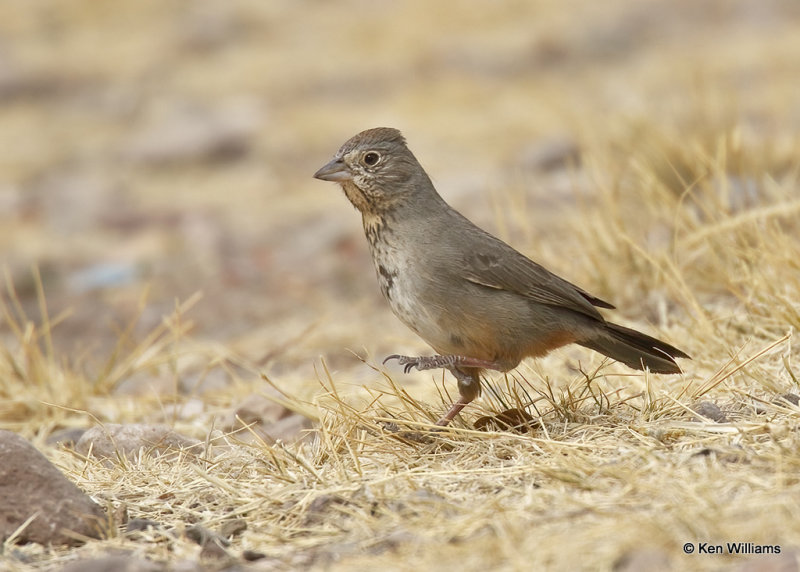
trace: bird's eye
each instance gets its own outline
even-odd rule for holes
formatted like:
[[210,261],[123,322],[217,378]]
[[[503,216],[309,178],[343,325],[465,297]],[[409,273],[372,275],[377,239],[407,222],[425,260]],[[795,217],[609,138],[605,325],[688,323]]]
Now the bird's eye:
[[363,158],[364,163],[369,166],[373,166],[378,163],[380,157],[378,153],[370,151],[366,153]]

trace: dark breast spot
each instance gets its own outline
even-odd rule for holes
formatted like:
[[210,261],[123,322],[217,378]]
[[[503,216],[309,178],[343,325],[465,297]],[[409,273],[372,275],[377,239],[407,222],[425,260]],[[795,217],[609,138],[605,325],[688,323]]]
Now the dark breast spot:
[[464,347],[464,342],[463,338],[456,334],[451,334],[450,337],[450,342],[454,345],[452,346],[460,347]]
[[393,283],[394,278],[396,275],[396,273],[388,271],[385,266],[381,264],[378,268],[379,274],[389,285],[390,288]]
[[382,292],[387,299],[391,299],[391,290],[394,284],[394,280],[398,273],[389,271],[383,264],[378,265],[379,281]]

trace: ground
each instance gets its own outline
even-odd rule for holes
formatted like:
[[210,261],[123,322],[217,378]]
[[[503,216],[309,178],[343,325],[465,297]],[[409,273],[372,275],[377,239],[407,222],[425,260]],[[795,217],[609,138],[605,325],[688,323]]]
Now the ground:
[[[777,547],[793,561],[800,545],[799,354],[794,332],[800,325],[800,104],[800,7],[791,0],[500,2],[484,7],[467,2],[212,2],[19,0],[4,6],[0,32],[0,257],[4,274],[0,320],[0,426],[26,436],[76,484],[115,514],[152,519],[171,531],[198,523],[212,530],[235,516],[247,522],[227,549],[232,561],[210,558],[186,537],[159,532],[125,534],[122,520],[108,525],[108,539],[70,549],[38,546],[4,547],[4,565],[14,570],[55,569],[74,560],[122,550],[178,569],[188,561],[216,570],[238,562],[253,569],[684,569],[719,570],[752,564],[757,546]],[[380,365],[386,354],[428,354],[429,348],[394,318],[379,293],[357,214],[337,186],[310,178],[353,133],[375,126],[399,127],[445,199],[465,215],[555,272],[618,307],[606,316],[666,340],[691,354],[678,377],[637,373],[580,347],[565,348],[505,375],[490,375],[483,395],[444,433],[428,431],[457,391],[449,377]],[[209,444],[203,456],[141,456],[108,464],[47,441],[54,431],[100,424],[157,422]],[[253,394],[266,394],[309,421],[310,430],[269,443],[221,428],[218,422]],[[506,410],[524,410],[533,421],[517,432],[484,421]],[[244,564],[245,549],[265,556]],[[752,543],[739,555],[727,543]]]

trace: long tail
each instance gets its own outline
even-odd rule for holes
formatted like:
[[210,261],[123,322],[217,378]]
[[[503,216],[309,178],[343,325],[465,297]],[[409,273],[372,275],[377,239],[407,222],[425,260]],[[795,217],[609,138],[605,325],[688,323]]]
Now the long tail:
[[612,323],[606,323],[602,333],[593,339],[577,342],[582,346],[592,349],[626,365],[635,369],[642,370],[646,368],[655,373],[671,374],[682,372],[674,358],[691,358],[685,353],[671,345],[635,330]]

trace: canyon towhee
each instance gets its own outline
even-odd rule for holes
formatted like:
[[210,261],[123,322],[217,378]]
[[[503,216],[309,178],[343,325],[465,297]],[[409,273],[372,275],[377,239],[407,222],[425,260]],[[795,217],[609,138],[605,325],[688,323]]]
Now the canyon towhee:
[[396,358],[405,371],[446,368],[457,378],[460,398],[436,424],[446,425],[480,393],[480,372],[487,369],[505,372],[515,367],[526,357],[542,356],[553,349],[573,342],[588,347],[638,370],[648,369],[656,373],[677,373],[681,371],[674,358],[688,358],[687,354],[668,344],[640,332],[606,321],[595,307],[614,309],[612,305],[595,297],[535,263],[499,239],[480,229],[448,205],[440,196],[398,129],[376,128],[359,133],[344,144],[331,161],[314,174],[315,178],[339,183],[352,204],[360,211],[382,292],[396,316],[441,355],[418,357],[391,355],[384,362]]

